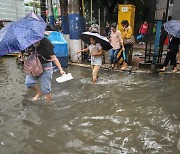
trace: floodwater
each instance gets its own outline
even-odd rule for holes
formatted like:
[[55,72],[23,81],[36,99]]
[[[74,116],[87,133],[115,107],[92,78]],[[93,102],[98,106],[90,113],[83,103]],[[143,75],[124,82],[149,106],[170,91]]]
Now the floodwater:
[[59,76],[58,71],[54,73],[52,86],[53,100],[52,106],[45,103],[44,95],[37,103],[30,102],[34,94],[27,90],[24,85],[24,73],[22,69],[18,68],[15,62],[15,58],[0,58],[0,151],[1,154],[60,154],[81,154],[85,153],[120,154],[179,154],[180,152],[177,147],[178,141],[180,134],[180,81],[178,74],[148,74],[105,71],[101,70],[97,84],[93,85],[90,81],[90,69],[85,67],[69,66],[67,72],[71,72],[74,78],[73,80],[59,84],[55,82],[55,78]]

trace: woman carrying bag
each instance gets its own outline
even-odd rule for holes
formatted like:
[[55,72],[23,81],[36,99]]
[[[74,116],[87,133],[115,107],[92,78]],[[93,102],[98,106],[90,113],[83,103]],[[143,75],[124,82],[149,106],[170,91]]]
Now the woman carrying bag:
[[128,62],[129,52],[134,42],[134,39],[132,33],[132,28],[130,26],[128,21],[127,20],[123,20],[121,23],[122,27],[121,32],[124,44],[125,52],[124,50],[123,57],[124,61],[123,66],[121,69],[122,70],[127,70],[128,66]]

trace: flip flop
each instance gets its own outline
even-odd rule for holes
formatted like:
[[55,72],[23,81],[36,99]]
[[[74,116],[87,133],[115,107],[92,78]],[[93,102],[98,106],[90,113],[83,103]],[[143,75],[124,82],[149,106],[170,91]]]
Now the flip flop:
[[176,70],[171,71],[174,73],[175,73],[178,71]]
[[163,69],[159,69],[159,72],[164,72],[167,71]]
[[117,67],[113,68],[116,70],[119,68]]
[[109,70],[113,70],[114,69],[111,65],[109,68]]

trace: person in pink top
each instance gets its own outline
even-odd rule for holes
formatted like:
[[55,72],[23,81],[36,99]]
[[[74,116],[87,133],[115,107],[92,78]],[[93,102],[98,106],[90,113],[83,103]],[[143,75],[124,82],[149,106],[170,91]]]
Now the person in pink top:
[[117,69],[117,66],[118,60],[117,56],[121,48],[124,50],[124,46],[122,36],[120,31],[116,29],[116,24],[112,24],[111,26],[111,30],[110,41],[113,48],[110,50],[110,56],[111,68],[113,69]]
[[142,34],[141,40],[139,44],[145,44],[144,40],[146,39],[146,35],[148,34],[148,25],[147,21],[143,21],[145,22],[140,26],[139,33],[141,36]]

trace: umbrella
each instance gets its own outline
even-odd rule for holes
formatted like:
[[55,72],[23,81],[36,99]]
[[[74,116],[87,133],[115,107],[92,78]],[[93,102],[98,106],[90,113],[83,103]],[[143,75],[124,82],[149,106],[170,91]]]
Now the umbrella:
[[101,35],[97,33],[88,32],[84,32],[80,35],[80,39],[84,42],[88,44],[90,44],[90,38],[92,37],[99,43],[100,43],[104,51],[105,49],[106,51],[112,48],[112,47],[109,41],[106,37],[102,36]]
[[44,38],[44,33],[46,26],[46,24],[43,19],[32,12],[27,15],[27,16],[16,21],[10,23],[2,29],[0,31],[0,56],[2,56],[11,53],[24,50],[31,45],[36,42]]
[[176,20],[171,20],[169,21],[165,23],[164,22],[164,27],[165,31],[166,31],[170,34],[175,37],[180,38],[180,21]]

